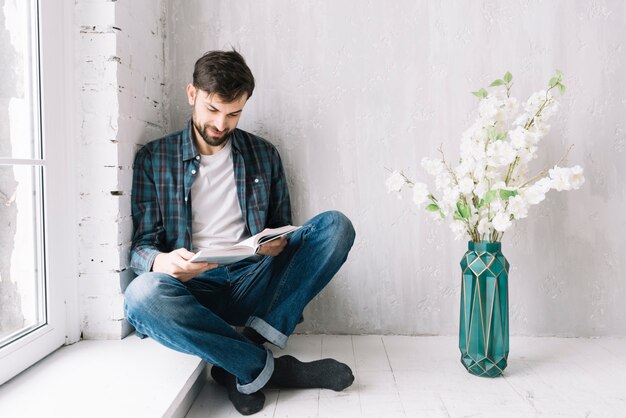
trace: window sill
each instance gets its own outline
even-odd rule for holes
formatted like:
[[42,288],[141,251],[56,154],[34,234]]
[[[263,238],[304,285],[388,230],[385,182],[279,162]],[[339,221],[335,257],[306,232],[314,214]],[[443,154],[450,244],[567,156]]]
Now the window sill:
[[106,341],[84,340],[72,345],[61,348],[0,387],[0,417],[33,417],[37,416],[62,417],[86,416],[95,417],[130,416],[134,418],[147,417],[183,417],[199,391],[205,378],[205,363],[198,358],[173,351],[148,338],[142,340],[133,335],[119,341]]

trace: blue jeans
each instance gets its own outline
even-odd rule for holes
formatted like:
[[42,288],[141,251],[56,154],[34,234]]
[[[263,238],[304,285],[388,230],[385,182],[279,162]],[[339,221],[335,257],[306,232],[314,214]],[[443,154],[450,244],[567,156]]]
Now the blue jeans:
[[175,350],[200,357],[207,362],[221,367],[237,377],[237,387],[240,392],[248,394],[258,391],[265,385],[273,373],[274,361],[271,351],[250,341],[234,329],[233,326],[250,326],[271,343],[281,348],[285,347],[289,336],[301,320],[304,308],[329,282],[345,261],[355,238],[355,232],[349,219],[338,211],[323,213],[306,222],[302,228],[290,235],[286,248],[276,257],[263,256],[259,259],[247,259],[231,265],[218,267],[184,283],[164,273],[145,273],[134,279],[125,291],[125,310],[128,320],[138,331]]

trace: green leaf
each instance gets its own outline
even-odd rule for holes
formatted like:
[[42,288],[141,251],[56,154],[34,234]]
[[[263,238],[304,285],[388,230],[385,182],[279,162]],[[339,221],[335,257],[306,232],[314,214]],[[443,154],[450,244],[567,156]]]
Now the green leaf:
[[500,189],[499,192],[500,198],[504,200],[506,200],[510,198],[511,197],[518,195],[518,192],[515,190],[510,190]]
[[485,200],[485,204],[489,205],[496,197],[497,195],[497,190],[491,190],[487,192],[484,199]]
[[501,133],[497,134],[497,135],[495,139],[498,140],[502,140],[506,138],[507,134],[505,133]]
[[470,216],[470,210],[468,206],[464,204],[461,200],[458,200],[456,204],[458,213],[461,217],[463,219],[468,219]]
[[554,77],[549,80],[549,85],[550,87],[554,87],[555,85],[559,83],[559,81],[558,77]]
[[512,75],[511,73],[507,71],[503,78],[504,78],[504,80],[507,84],[511,82],[512,80]]
[[506,83],[503,80],[499,79],[494,81],[490,84],[490,87],[499,86],[503,85]]
[[430,212],[434,212],[439,211],[439,206],[435,204],[429,204],[426,208],[426,210]]
[[477,210],[478,209],[482,208],[485,204],[485,199],[481,199],[477,206]]
[[558,83],[557,86],[561,95],[563,95],[565,91],[565,89],[566,89],[564,85],[560,83]]
[[471,93],[477,97],[482,98],[480,99],[487,97],[488,93],[487,92],[484,88],[481,88],[481,89],[475,92],[473,92]]
[[487,128],[487,130],[488,138],[491,140],[495,140],[497,135],[496,128],[492,126],[491,126]]

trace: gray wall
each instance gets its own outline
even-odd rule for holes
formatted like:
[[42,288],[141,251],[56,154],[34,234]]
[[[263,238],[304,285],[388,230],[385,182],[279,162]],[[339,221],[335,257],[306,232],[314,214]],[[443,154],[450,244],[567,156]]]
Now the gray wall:
[[168,40],[169,67],[167,76],[172,130],[181,126],[189,114],[183,93],[195,60],[206,50],[236,47],[245,55],[259,83],[239,126],[274,141],[282,154],[289,175],[296,223],[326,209],[340,209],[353,220],[358,236],[350,258],[331,285],[312,303],[300,331],[351,333],[455,334],[458,326],[460,260],[467,244],[453,240],[447,224],[436,224],[413,208],[409,199],[399,200],[385,192],[386,166],[402,169],[424,180],[430,180],[418,165],[422,157],[435,155],[441,143],[449,159],[457,158],[460,135],[476,117],[477,100],[470,93],[511,70],[515,81],[513,93],[521,100],[543,87],[557,68],[564,72],[567,91],[548,137],[541,144],[537,170],[557,161],[569,144],[576,144],[568,163],[585,167],[587,181],[580,191],[558,193],[554,191],[504,238],[503,251],[511,263],[510,284],[511,333],[533,335],[626,335],[626,285],[623,279],[624,256],[621,243],[626,227],[623,211],[626,196],[620,179],[625,176],[626,57],[626,3],[619,1],[329,1],[169,1]]

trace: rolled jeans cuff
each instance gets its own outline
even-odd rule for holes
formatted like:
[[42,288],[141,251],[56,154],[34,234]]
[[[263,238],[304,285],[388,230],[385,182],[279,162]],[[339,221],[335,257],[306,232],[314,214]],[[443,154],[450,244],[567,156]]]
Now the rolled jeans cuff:
[[283,349],[287,346],[288,337],[273,327],[263,320],[257,317],[251,316],[245,325],[253,329],[267,340],[267,341],[280,348]]
[[274,369],[274,359],[271,351],[266,348],[267,357],[266,358],[266,363],[264,368],[258,376],[251,382],[247,384],[241,385],[237,382],[236,388],[240,393],[247,394],[251,394],[256,392],[263,388],[267,383],[271,377],[273,373]]

